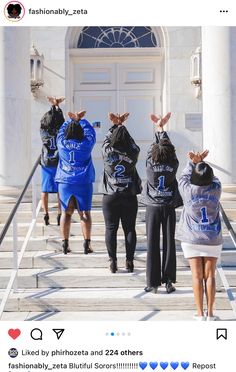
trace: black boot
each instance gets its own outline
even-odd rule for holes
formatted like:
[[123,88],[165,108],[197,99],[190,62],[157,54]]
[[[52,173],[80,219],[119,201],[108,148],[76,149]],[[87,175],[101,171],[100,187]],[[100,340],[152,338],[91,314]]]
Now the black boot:
[[116,273],[118,269],[117,266],[117,260],[111,260],[110,265],[110,269],[111,273]]
[[128,272],[132,273],[134,269],[134,267],[133,260],[126,260],[126,268]]
[[89,239],[85,239],[83,244],[84,250],[84,254],[86,254],[86,255],[90,253],[93,253],[93,251],[91,247],[90,248],[90,244],[91,240]]
[[62,241],[62,246],[64,255],[65,254],[70,253],[71,251],[69,247],[69,243],[68,239],[66,239]]
[[46,226],[49,225],[49,214],[47,213],[45,214],[44,215],[44,221]]
[[57,225],[60,226],[60,224],[61,214],[58,214],[57,217]]

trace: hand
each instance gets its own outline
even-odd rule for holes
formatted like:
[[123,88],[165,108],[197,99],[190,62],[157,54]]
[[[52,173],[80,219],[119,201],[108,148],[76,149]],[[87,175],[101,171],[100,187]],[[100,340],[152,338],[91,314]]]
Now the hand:
[[121,114],[123,115],[118,114],[114,115],[116,114],[110,113],[109,112],[108,117],[113,124],[118,126],[123,124],[127,119],[129,115],[129,113],[125,112],[127,113]]
[[153,114],[150,116],[152,121],[153,121],[157,128],[157,130],[162,131],[164,126],[165,125],[166,125],[169,120],[171,116],[171,112],[168,112],[164,117],[160,117],[162,116],[160,115],[157,116]]
[[190,151],[188,154],[188,156],[193,163],[196,164],[203,161],[204,158],[208,155],[209,151],[210,150],[204,150],[204,151],[200,153],[201,152],[194,153],[196,152]]
[[49,96],[45,97],[49,100],[47,101],[54,106],[58,106],[59,108],[59,104],[63,102],[65,99],[65,97],[57,98],[54,96],[55,97]]
[[68,112],[68,116],[71,117],[69,118],[77,122],[79,121],[85,116],[86,112],[87,111],[82,110],[84,111],[76,112],[77,113]]

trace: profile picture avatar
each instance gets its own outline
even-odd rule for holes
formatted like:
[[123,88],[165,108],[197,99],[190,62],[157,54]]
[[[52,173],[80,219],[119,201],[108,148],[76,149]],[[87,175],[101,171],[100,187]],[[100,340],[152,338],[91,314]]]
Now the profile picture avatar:
[[23,5],[19,2],[10,2],[5,5],[4,12],[6,17],[9,21],[16,22],[20,21],[24,16],[25,14],[25,9]]

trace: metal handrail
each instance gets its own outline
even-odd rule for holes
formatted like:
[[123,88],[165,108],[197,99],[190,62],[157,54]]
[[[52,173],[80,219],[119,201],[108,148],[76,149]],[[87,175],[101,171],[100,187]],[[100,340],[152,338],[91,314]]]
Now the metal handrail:
[[39,164],[41,155],[39,156],[36,161],[29,176],[21,193],[17,201],[8,218],[6,222],[0,235],[0,246],[11,224],[13,219],[22,200],[35,172]]
[[[236,300],[234,295],[231,289],[223,269],[221,263],[221,258],[219,258],[217,266],[217,271],[220,278],[225,289],[226,294],[230,303],[232,310],[236,318]],[[236,249],[236,234],[224,210],[221,204],[220,205],[220,215],[224,222],[229,232],[231,238]],[[216,282],[218,282],[218,278],[216,276]]]
[[233,242],[235,247],[236,247],[236,234],[226,214],[220,202],[220,214],[229,232],[231,238]]
[[[13,266],[10,278],[9,279],[8,284],[1,302],[0,305],[0,320],[4,310],[10,294],[12,287],[17,291],[17,280],[18,270],[20,266],[22,259],[30,238],[36,224],[36,219],[41,207],[41,200],[38,204],[37,209],[36,208],[37,198],[35,180],[34,174],[39,164],[40,160],[40,155],[36,161],[29,176],[21,193],[4,226],[3,230],[0,235],[0,246],[12,222],[13,222]],[[29,228],[22,246],[18,258],[17,245],[17,224],[16,213],[19,206],[31,181],[32,181],[32,220],[30,224]]]

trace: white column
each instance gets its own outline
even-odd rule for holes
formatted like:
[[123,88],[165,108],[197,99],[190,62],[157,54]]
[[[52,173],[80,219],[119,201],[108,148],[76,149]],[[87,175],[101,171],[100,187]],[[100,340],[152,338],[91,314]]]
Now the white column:
[[30,35],[29,28],[23,27],[0,27],[0,48],[1,52],[0,61],[0,185],[15,186],[23,185],[31,169],[31,134],[30,111],[30,61],[29,57],[30,43]]
[[236,121],[236,98],[235,94],[236,80],[232,69],[235,63],[235,49],[232,44],[232,37],[233,28],[227,27],[203,27],[202,32],[202,71],[203,93],[203,148],[211,150],[207,159],[214,168],[214,173],[218,176],[223,184],[232,184],[236,183],[236,157],[235,153],[236,145],[235,131]]

